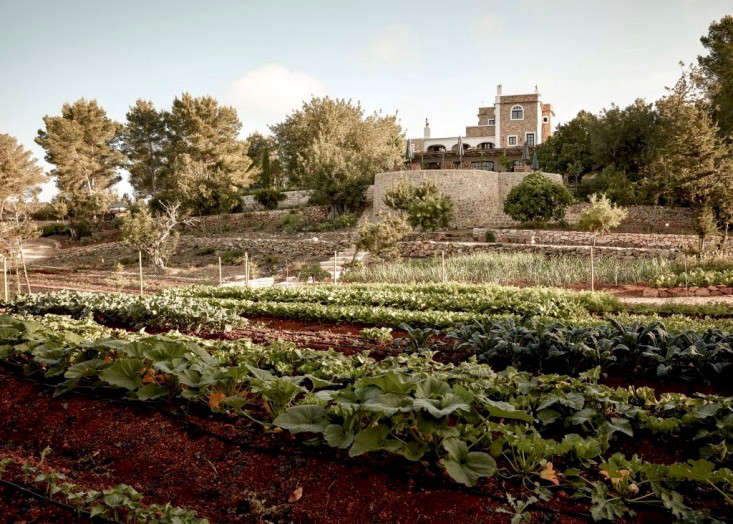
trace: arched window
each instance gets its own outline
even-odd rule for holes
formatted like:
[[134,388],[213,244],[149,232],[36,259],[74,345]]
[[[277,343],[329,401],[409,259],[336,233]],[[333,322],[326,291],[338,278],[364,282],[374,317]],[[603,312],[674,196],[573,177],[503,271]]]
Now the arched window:
[[510,115],[511,120],[522,120],[524,119],[524,115],[523,108],[521,105],[516,105],[511,108],[511,117]]
[[427,151],[432,152],[442,152],[446,151],[445,145],[437,144],[436,145],[432,145],[427,148]]

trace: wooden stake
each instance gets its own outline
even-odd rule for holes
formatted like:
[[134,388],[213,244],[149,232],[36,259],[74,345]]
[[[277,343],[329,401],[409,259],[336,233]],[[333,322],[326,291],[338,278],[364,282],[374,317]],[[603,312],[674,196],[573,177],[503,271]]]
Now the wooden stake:
[[23,249],[21,245],[19,248],[19,252],[21,263],[23,268],[24,276],[26,283],[27,289],[29,294],[33,293],[32,292],[29,280],[26,266],[24,260]]
[[140,249],[139,254],[139,287],[140,295],[143,296],[144,294],[143,273],[142,258],[142,254]]
[[594,291],[594,247],[595,246],[591,245],[590,250],[591,273],[591,291]]
[[21,286],[21,282],[19,268],[18,257],[15,257],[15,267],[16,279],[17,291],[17,295],[20,295],[22,292]]
[[334,252],[333,267],[333,283],[336,284],[337,282],[337,275],[336,271],[337,265],[337,252]]
[[445,259],[445,255],[444,251],[441,251],[441,261],[442,275],[442,279],[443,283],[445,283],[447,278],[446,273]]
[[5,302],[9,302],[9,289],[8,285],[7,264],[7,258],[3,255],[3,280],[4,298]]
[[249,287],[249,261],[248,252],[246,252],[245,255],[245,278],[246,286]]
[[222,271],[222,261],[221,257],[218,257],[218,270],[219,282],[219,286],[221,286],[223,282]]

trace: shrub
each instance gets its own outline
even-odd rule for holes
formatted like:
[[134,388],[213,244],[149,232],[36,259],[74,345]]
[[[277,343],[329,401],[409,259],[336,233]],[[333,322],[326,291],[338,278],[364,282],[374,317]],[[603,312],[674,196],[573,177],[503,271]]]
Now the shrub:
[[314,263],[310,263],[303,266],[299,273],[299,279],[303,282],[307,282],[311,277],[314,282],[318,282],[326,280],[331,278],[331,274],[327,271],[323,269],[320,265]]
[[605,167],[602,172],[593,176],[584,176],[578,191],[578,196],[582,198],[586,198],[595,193],[603,193],[614,203],[625,205],[629,205],[643,202],[643,199],[635,192],[635,186],[626,175],[624,172],[617,170],[613,165]]
[[71,223],[69,227],[72,237],[80,240],[86,237],[91,237],[93,233],[92,226],[90,222],[85,220],[79,220]]
[[271,188],[266,188],[257,191],[254,196],[255,200],[261,205],[267,209],[273,210],[278,207],[279,202],[284,201],[286,197],[285,193],[277,189]]
[[402,217],[394,215],[384,216],[381,222],[365,224],[359,231],[359,237],[356,245],[357,249],[367,250],[374,257],[381,260],[394,260],[399,258],[399,251],[396,244],[406,235],[410,232],[410,227]]
[[441,194],[437,186],[434,182],[428,180],[417,186],[412,186],[402,180],[394,189],[387,192],[384,199],[385,204],[392,209],[406,213],[409,224],[424,231],[432,231],[447,227],[453,216],[453,202],[448,196]]
[[41,235],[43,237],[47,237],[57,235],[61,235],[70,236],[71,232],[70,228],[67,224],[59,223],[54,223],[52,224],[48,224],[43,227]]
[[513,219],[525,223],[531,222],[542,223],[554,220],[559,221],[564,219],[565,210],[572,202],[572,196],[564,185],[553,182],[540,173],[536,172],[529,175],[509,192],[504,204],[504,212]]
[[485,233],[485,242],[490,243],[496,243],[496,236],[493,230],[487,230]]
[[590,206],[584,209],[581,213],[578,225],[581,230],[593,232],[597,234],[604,234],[618,227],[627,215],[626,209],[613,205],[606,195],[593,194],[590,198]]
[[175,251],[178,245],[179,235],[175,229],[179,222],[179,214],[180,204],[164,205],[164,213],[156,217],[152,215],[148,208],[144,207],[137,212],[124,218],[121,230],[121,238],[128,245],[145,253],[159,272],[163,270],[169,258]]
[[296,213],[289,213],[281,218],[279,222],[278,226],[283,232],[290,233],[301,231],[304,227],[302,216]]

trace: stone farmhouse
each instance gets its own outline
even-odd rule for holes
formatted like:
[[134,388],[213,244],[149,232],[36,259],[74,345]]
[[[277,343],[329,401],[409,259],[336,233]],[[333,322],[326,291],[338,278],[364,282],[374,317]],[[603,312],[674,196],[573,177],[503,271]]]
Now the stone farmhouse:
[[[427,169],[477,169],[489,171],[527,171],[526,163],[533,155],[535,146],[545,141],[552,134],[551,119],[553,115],[551,104],[542,102],[537,86],[532,94],[502,95],[502,86],[498,85],[494,106],[478,108],[478,125],[466,127],[465,136],[443,137],[433,138],[427,119],[423,138],[413,138],[408,140],[407,159],[410,169],[416,170]],[[499,158],[506,156],[506,165],[499,165]]]

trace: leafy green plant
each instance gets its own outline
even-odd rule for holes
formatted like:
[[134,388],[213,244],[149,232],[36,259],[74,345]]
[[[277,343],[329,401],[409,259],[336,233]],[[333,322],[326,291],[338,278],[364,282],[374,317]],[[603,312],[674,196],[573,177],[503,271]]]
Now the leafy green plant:
[[573,201],[571,194],[564,185],[555,183],[540,173],[531,173],[525,177],[521,183],[511,189],[504,203],[504,212],[515,220],[524,223],[541,223],[553,220],[559,221],[564,218],[565,210]]
[[279,202],[284,201],[287,197],[285,193],[275,188],[265,188],[257,191],[254,196],[255,200],[266,209],[272,210],[277,209]]
[[410,228],[403,218],[395,215],[389,215],[384,217],[377,223],[366,223],[359,231],[359,237],[356,243],[356,250],[365,250],[369,252],[371,256],[378,260],[393,260],[398,259],[400,255],[397,243],[410,232]]
[[368,341],[383,344],[392,341],[392,329],[387,327],[371,327],[369,328],[363,328],[360,333],[363,338]]
[[387,206],[406,215],[408,223],[414,228],[418,228],[424,231],[432,231],[447,227],[453,216],[453,203],[449,196],[441,194],[436,183],[429,180],[423,181],[420,185],[414,186],[403,180],[385,194],[384,201]]

